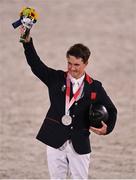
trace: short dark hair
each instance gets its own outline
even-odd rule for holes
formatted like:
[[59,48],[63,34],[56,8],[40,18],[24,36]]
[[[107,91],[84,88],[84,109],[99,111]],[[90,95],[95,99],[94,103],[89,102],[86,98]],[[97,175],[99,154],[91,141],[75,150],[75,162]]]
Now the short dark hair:
[[76,44],[70,47],[66,54],[67,59],[70,55],[75,57],[78,58],[82,58],[84,63],[86,63],[87,62],[89,58],[91,53],[88,47],[84,45],[79,43],[80,44]]

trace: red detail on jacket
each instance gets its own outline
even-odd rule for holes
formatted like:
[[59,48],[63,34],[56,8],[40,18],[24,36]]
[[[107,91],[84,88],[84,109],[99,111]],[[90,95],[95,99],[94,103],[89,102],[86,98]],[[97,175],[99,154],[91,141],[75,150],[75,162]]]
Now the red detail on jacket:
[[96,92],[91,92],[91,100],[95,100],[96,98],[96,94],[97,96]]
[[93,81],[89,75],[87,74],[85,74],[85,78],[88,83],[91,84]]

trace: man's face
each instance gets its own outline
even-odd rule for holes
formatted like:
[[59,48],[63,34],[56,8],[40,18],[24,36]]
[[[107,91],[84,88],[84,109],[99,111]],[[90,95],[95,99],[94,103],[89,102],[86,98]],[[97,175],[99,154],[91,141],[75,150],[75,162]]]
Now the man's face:
[[84,74],[86,65],[88,64],[86,62],[85,64],[82,60],[82,58],[77,58],[73,56],[70,56],[67,58],[68,62],[68,71],[71,76],[77,79],[79,78]]

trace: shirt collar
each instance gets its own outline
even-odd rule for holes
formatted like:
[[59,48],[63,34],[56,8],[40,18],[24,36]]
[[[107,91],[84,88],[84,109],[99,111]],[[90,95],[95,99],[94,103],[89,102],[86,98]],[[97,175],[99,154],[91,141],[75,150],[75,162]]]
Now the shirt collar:
[[79,85],[82,83],[85,77],[85,74],[81,76],[81,77],[77,79],[73,77],[68,73],[68,75],[72,83],[73,84],[77,82]]
[[[85,75],[85,81],[89,84],[90,84],[94,81],[93,80],[86,72]],[[68,72],[67,70],[64,74],[65,78],[67,77],[68,73]],[[72,77],[72,76],[71,75],[71,77]]]

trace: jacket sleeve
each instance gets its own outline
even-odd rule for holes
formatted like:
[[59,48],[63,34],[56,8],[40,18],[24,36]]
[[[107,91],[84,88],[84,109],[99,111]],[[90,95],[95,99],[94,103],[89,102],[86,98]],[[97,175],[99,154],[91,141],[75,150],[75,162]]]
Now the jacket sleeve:
[[47,66],[42,62],[37,54],[37,53],[34,47],[32,37],[29,43],[23,43],[24,51],[26,58],[27,62],[30,66],[33,73],[44,83],[45,83],[48,87],[50,83],[54,78],[55,76],[56,78],[56,73],[57,71],[51,68],[50,68]]
[[109,118],[107,122],[107,134],[109,134],[114,128],[116,122],[117,116],[117,110],[115,106],[110,98],[107,94],[101,83],[99,81],[98,96],[98,103],[104,105],[107,109],[109,116]]

